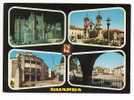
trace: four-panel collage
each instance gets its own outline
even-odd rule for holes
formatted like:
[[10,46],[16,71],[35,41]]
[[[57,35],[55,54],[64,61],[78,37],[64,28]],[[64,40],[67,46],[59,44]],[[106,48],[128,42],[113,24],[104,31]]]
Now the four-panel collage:
[[130,18],[130,9],[131,9],[129,4],[107,4],[109,5],[101,4],[29,4],[25,3],[21,4],[9,3],[4,3],[4,51],[3,78],[3,92],[50,92],[81,93],[130,93]]

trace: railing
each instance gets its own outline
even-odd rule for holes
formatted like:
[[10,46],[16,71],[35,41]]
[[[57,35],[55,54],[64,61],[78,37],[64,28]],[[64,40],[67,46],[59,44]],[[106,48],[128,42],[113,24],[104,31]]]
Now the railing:
[[106,79],[101,79],[97,78],[99,79],[92,79],[92,85],[95,86],[102,87],[115,88],[119,88],[117,89],[123,88],[124,83],[123,80],[115,79],[108,79],[110,80]]

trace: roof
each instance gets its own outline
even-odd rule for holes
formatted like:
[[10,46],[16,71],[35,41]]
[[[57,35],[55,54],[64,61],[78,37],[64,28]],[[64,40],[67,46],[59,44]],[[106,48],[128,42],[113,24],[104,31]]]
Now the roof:
[[123,68],[123,65],[120,65],[115,68],[113,69],[118,69]]
[[[124,31],[117,29],[109,29],[109,32],[113,33],[114,32],[120,33],[124,33]],[[104,33],[108,31],[105,29],[101,31]]]
[[74,27],[70,27],[70,29],[82,30],[84,30],[84,28]]

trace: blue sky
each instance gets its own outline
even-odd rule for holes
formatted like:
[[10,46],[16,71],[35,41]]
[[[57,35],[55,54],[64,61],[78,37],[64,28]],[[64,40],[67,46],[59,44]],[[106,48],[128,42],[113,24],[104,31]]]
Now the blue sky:
[[[32,54],[42,59],[43,59],[44,62],[48,65],[49,69],[51,69],[55,67],[56,67],[56,65],[60,64],[61,58],[62,58],[62,54],[46,53],[44,52],[45,53],[41,53],[37,52],[39,53],[35,52],[32,52]],[[10,54],[10,59],[17,57],[16,56],[17,52],[21,52],[19,51],[13,50]]]
[[118,66],[119,65],[123,65],[124,63],[124,58],[121,54],[117,53],[109,52],[107,53],[105,53],[101,55],[97,58],[94,66],[100,66],[108,68],[114,68]]
[[86,16],[88,16],[90,20],[92,20],[94,24],[96,19],[96,14],[97,16],[99,11],[100,13],[100,14],[103,18],[103,28],[106,29],[107,25],[106,27],[106,22],[105,20],[109,17],[110,17],[112,21],[111,22],[110,28],[115,29],[115,28],[118,29],[124,30],[124,11],[122,9],[116,8],[118,9],[108,9],[102,10],[96,9],[98,10],[90,11],[91,10],[87,11],[75,12],[71,14],[70,19],[70,24],[73,25],[77,26],[78,27],[83,27],[83,18]]

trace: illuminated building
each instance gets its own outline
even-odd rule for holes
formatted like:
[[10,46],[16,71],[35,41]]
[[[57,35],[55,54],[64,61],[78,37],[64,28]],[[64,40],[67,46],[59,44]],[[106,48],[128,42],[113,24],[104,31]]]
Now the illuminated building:
[[25,16],[19,16],[15,17],[14,21],[14,25],[13,29],[14,28],[10,36],[10,40],[12,44],[17,45],[24,45],[31,44],[44,43],[48,43],[61,42],[63,39],[63,27],[61,22],[56,20],[55,22],[51,22],[51,23],[46,20],[50,19],[43,14],[44,13],[37,15],[39,14],[36,14],[32,12],[27,17]]

